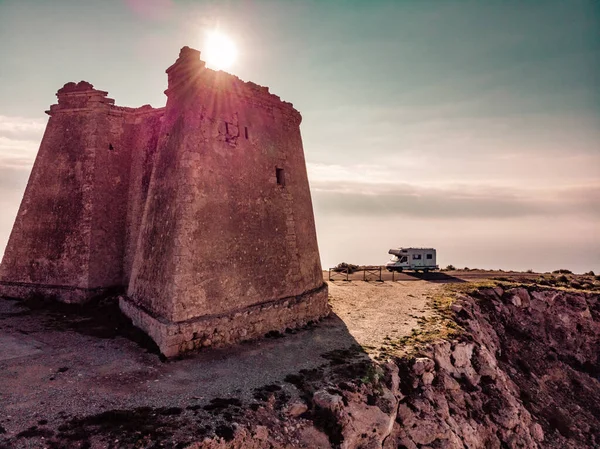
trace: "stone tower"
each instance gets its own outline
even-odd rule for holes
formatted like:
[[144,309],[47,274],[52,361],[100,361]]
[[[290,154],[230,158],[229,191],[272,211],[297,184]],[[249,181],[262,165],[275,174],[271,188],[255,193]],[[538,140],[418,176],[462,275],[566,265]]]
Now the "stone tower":
[[23,299],[36,293],[68,302],[80,302],[110,290],[122,290],[120,309],[156,341],[164,355],[170,356],[202,346],[224,345],[307,323],[328,314],[327,289],[323,282],[300,130],[301,116],[296,110],[263,87],[205,67],[198,51],[184,47],[175,63],[168,70],[167,107],[122,108],[87,82],[69,83],[57,92],[58,104],[51,107],[48,125],[0,268],[0,294]]

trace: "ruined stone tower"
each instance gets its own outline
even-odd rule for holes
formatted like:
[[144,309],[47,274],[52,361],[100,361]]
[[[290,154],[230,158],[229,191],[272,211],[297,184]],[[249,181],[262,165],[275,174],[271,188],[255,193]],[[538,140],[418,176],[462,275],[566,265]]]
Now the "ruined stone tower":
[[156,341],[164,355],[170,356],[202,346],[223,345],[304,324],[328,314],[327,291],[322,276],[300,130],[301,114],[264,88],[223,72],[206,69],[198,51],[184,46],[176,62],[168,70],[167,105],[163,108],[128,108],[115,106],[113,100],[87,82],[69,83],[57,92],[58,102],[47,111],[50,117],[0,268],[0,295],[23,298],[37,293],[67,302],[81,302],[112,289],[121,289],[120,309]]

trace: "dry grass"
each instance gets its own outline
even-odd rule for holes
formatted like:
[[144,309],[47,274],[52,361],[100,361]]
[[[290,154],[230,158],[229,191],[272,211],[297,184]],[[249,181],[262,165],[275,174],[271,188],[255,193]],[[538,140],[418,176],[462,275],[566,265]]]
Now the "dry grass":
[[462,284],[449,284],[430,297],[429,304],[434,312],[429,316],[418,319],[419,326],[413,330],[411,334],[395,340],[390,339],[384,346],[378,358],[383,359],[389,357],[410,356],[418,353],[427,345],[440,340],[451,340],[457,337],[464,331],[454,318],[454,312],[451,307],[459,295],[472,293],[478,289],[498,285],[490,280],[485,282]]

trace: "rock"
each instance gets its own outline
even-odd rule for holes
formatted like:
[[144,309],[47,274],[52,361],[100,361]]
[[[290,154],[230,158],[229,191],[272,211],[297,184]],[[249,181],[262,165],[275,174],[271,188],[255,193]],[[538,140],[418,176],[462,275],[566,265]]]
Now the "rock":
[[427,445],[438,439],[446,439],[446,432],[443,428],[443,424],[434,421],[429,418],[421,422],[420,422],[418,426],[408,429],[408,433],[412,440],[418,445]]
[[289,416],[296,417],[300,416],[308,410],[308,406],[303,402],[302,401],[298,401],[292,403],[287,407],[286,412]]
[[548,306],[552,306],[555,300],[561,293],[554,291],[542,290],[544,291],[532,291],[531,296],[534,299],[536,299],[544,303]]
[[268,428],[264,426],[260,425],[255,428],[254,434],[254,438],[258,439],[259,440],[265,441],[268,439],[269,433]]
[[318,407],[323,409],[327,409],[332,411],[336,411],[340,410],[343,406],[343,401],[342,397],[338,395],[332,394],[324,390],[320,390],[315,392],[312,399],[314,404]]
[[[462,449],[463,447],[472,448],[481,448],[485,447],[484,439],[484,435],[481,435],[478,431],[477,424],[472,420],[468,420],[458,416],[460,422],[455,422],[455,426],[453,426],[453,434],[450,439],[451,440],[458,438],[455,432],[459,434],[464,442],[464,446],[462,445],[454,446]],[[458,439],[459,442],[462,439]]]
[[460,385],[454,378],[449,375],[445,374],[447,375],[444,375],[440,378],[442,386],[443,386],[444,390],[451,391],[460,390]]
[[539,312],[545,312],[548,307],[548,304],[542,299],[535,297],[531,300],[530,306],[531,308]]
[[435,375],[434,374],[430,372],[427,372],[422,375],[422,381],[424,385],[431,385],[435,377]]
[[454,361],[453,365],[458,368],[462,368],[470,365],[474,347],[474,343],[460,343],[455,346],[452,355]]
[[492,289],[491,287],[489,288],[482,288],[478,291],[481,295],[491,299],[497,299],[497,294],[493,287]]
[[435,367],[435,362],[429,358],[425,357],[417,358],[413,366],[413,372],[418,376],[422,375],[423,373],[432,371]]
[[434,360],[439,367],[449,372],[453,372],[454,368],[450,359],[451,351],[451,346],[450,342],[446,341],[442,341],[433,345]]
[[406,437],[399,440],[399,447],[403,447],[407,449],[418,449],[418,446],[411,440],[407,437]]
[[355,403],[350,403],[344,411],[341,421],[342,425],[342,433],[344,441],[343,448],[381,448],[386,437],[389,435],[395,421],[395,416],[386,414],[378,406],[369,406],[365,407]]
[[459,304],[455,302],[451,304],[450,308],[453,312],[458,313],[462,311],[463,309],[462,305]]
[[520,422],[519,409],[515,407],[509,407],[501,409],[496,420],[499,424],[508,429],[512,429],[516,427]]
[[540,442],[544,440],[544,433],[542,427],[539,423],[533,423],[531,426],[530,431],[532,435],[535,440]]
[[394,414],[397,408],[397,402],[404,396],[399,392],[395,395],[390,389],[384,388],[382,393],[377,400],[376,405],[385,413],[389,415]]
[[475,359],[479,368],[478,374],[482,376],[487,376],[492,379],[495,379],[497,374],[497,362],[495,358],[486,347],[482,346],[475,352]]
[[517,307],[523,307],[528,308],[530,304],[530,296],[528,290],[522,287],[516,287],[518,288],[513,288],[506,291],[506,293],[509,297],[508,301]]
[[320,431],[313,426],[309,426],[299,430],[300,439],[303,444],[299,447],[313,448],[326,449],[330,449],[331,445],[328,438],[326,434]]
[[388,388],[393,392],[397,392],[401,395],[399,391],[399,386],[400,382],[399,375],[399,370],[398,366],[394,363],[389,361],[384,364],[384,380]]
[[407,405],[403,403],[398,408],[398,413],[397,415],[400,422],[407,428],[411,427],[417,421],[414,413]]

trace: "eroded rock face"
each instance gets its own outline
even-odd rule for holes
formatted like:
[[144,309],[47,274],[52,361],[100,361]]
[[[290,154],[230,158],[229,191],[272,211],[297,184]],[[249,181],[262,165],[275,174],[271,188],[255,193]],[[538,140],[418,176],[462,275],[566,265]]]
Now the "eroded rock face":
[[[270,433],[256,446],[257,437],[249,447],[264,447],[415,448],[570,448],[597,447],[600,443],[600,322],[599,295],[529,287],[509,288],[479,289],[473,296],[462,295],[452,308],[465,333],[456,341],[440,341],[427,347],[418,357],[400,359],[371,367],[367,378],[346,380],[324,379],[298,385],[307,401],[308,410],[285,425],[296,430],[294,444],[286,444],[286,437]],[[236,447],[249,436],[249,431],[240,429],[228,445],[214,447]]]
[[[469,331],[470,323],[476,320],[497,346],[496,356],[499,366],[510,378],[517,388],[519,401],[536,419],[548,435],[542,447],[597,447],[600,443],[600,325],[599,321],[600,313],[599,295],[538,288],[515,288],[506,290],[499,300],[494,299],[488,290],[481,291],[477,303],[473,304],[470,311],[472,318],[463,319]],[[537,426],[533,431],[534,435],[540,434],[541,429]]]
[[435,361],[435,369],[430,371],[423,369],[426,363],[420,358],[413,362],[401,360],[402,393],[407,397],[401,402],[394,433],[401,447],[489,448],[578,447],[596,447],[600,442],[600,387],[599,376],[600,332],[598,295],[548,289],[518,287],[505,289],[497,287],[479,290],[473,297],[463,296],[453,308],[457,320],[465,330],[462,341],[435,343],[425,354]]

